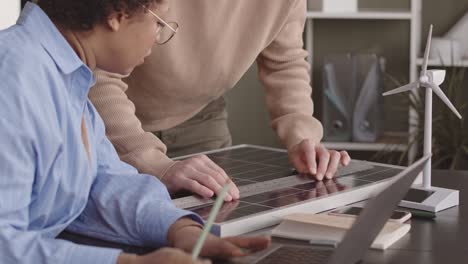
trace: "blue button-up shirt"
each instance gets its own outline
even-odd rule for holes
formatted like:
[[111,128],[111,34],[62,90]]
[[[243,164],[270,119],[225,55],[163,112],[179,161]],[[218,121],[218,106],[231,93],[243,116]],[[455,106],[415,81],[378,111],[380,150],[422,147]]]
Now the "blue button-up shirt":
[[[0,263],[115,263],[121,251],[80,245],[54,238],[65,229],[97,238],[130,244],[158,247],[166,244],[168,228],[180,217],[189,216],[200,222],[200,219],[188,212],[175,208],[164,185],[153,176],[139,174],[133,167],[121,161],[106,136],[103,122],[87,97],[88,92],[94,80],[91,70],[83,63],[44,12],[36,5],[28,3],[22,13],[16,25],[0,32]],[[89,161],[81,136],[81,123],[83,115],[86,123],[91,156]]]

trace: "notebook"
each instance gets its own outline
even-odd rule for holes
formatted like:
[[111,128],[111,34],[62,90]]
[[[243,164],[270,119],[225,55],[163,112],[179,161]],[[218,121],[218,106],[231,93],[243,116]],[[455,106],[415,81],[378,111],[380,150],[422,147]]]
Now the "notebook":
[[[353,225],[355,221],[355,218],[324,214],[292,214],[284,218],[280,225],[273,229],[272,236],[309,241],[312,240],[329,240],[339,242],[341,241],[346,233]],[[371,245],[371,248],[376,249],[383,250],[387,248],[406,234],[407,234],[410,229],[410,224],[403,224],[389,221],[384,226],[376,238]]]

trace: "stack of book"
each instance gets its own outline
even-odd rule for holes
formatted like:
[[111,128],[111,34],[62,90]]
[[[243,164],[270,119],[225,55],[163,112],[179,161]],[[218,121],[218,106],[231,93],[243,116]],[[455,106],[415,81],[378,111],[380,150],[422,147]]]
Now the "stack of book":
[[[277,227],[272,230],[272,236],[293,239],[311,241],[335,241],[338,243],[342,240],[347,231],[352,227],[356,218],[325,214],[294,214],[284,217],[282,222]],[[387,248],[404,236],[410,229],[410,224],[388,221],[371,246],[371,248],[376,249],[383,250]]]

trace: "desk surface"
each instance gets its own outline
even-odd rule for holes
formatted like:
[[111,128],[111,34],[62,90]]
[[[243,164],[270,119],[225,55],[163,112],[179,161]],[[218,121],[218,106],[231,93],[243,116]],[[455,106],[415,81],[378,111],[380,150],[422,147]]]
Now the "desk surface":
[[[434,186],[460,190],[460,205],[437,213],[437,217],[433,220],[414,218],[411,221],[411,228],[410,233],[398,241],[385,251],[369,250],[362,263],[410,263],[414,264],[419,263],[423,264],[440,263],[444,264],[455,263],[466,263],[468,260],[468,172],[434,170],[433,175],[432,182]],[[282,239],[273,238],[273,246],[287,244],[301,244],[299,243]],[[241,260],[234,263],[248,263],[265,254],[263,253]]]
[[[433,175],[432,182],[434,186],[460,190],[460,205],[437,213],[437,217],[433,220],[412,219],[410,233],[391,246],[388,250],[382,251],[369,250],[362,263],[422,263],[426,264],[439,263],[445,264],[454,263],[464,263],[468,261],[468,172],[434,170]],[[69,234],[64,234],[60,237],[74,242],[101,246],[121,248],[126,251],[138,253],[147,252],[149,249],[139,248],[85,238]],[[265,253],[264,252],[241,259],[236,260],[228,263],[249,263]],[[273,246],[284,244],[299,243],[297,242],[273,238]]]

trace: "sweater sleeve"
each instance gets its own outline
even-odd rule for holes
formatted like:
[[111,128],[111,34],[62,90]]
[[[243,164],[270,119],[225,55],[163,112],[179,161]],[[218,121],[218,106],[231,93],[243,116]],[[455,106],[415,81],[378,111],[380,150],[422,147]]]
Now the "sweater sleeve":
[[157,247],[168,246],[168,233],[172,225],[181,218],[188,217],[202,225],[204,221],[192,212],[179,209],[173,204],[166,188],[161,181],[144,174],[138,174],[134,168],[119,160],[114,148],[104,133],[104,128],[100,120],[95,125],[97,144],[97,172],[89,196],[86,207],[81,214],[67,229],[73,232],[108,241],[139,246]]
[[104,121],[106,128],[106,134],[118,152],[120,159],[128,163],[137,168],[139,172],[157,176],[160,179],[165,173],[175,162],[165,155],[167,148],[154,134],[144,131],[141,123],[135,113],[135,107],[125,93],[128,87],[122,80],[124,76],[99,70],[95,70],[94,74],[96,78],[96,83],[89,93],[89,97],[95,107]]
[[307,53],[303,48],[303,42],[302,35],[305,23],[306,15],[306,1],[302,0],[295,0],[289,11],[288,17],[279,32],[274,39],[261,53],[257,59],[259,78],[266,91],[266,101],[271,119],[271,125],[285,146],[289,148],[305,139],[309,139],[314,143],[320,142],[323,134],[323,129],[321,123],[313,117],[313,104],[311,96],[312,89],[310,85],[309,66],[305,59]]

